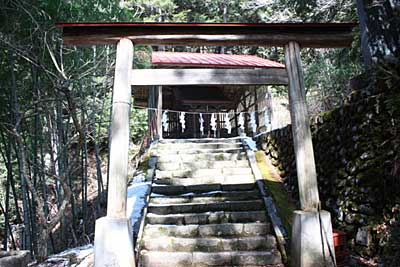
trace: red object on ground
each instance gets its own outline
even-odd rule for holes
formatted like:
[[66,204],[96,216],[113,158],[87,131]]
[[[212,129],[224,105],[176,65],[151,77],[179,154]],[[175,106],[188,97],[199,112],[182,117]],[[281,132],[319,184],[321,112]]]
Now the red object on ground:
[[277,62],[255,56],[249,55],[242,55],[220,54],[197,53],[181,52],[160,52],[152,51],[152,65],[169,66],[189,66],[202,67],[237,68],[285,68],[285,65]]
[[333,229],[333,239],[335,252],[336,262],[338,267],[343,266],[347,263],[348,255],[346,243],[346,233],[343,232],[335,229]]

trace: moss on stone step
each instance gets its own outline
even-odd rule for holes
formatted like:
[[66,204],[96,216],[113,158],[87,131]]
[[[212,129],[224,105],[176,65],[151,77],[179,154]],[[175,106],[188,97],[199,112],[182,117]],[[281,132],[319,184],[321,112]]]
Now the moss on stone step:
[[271,166],[266,160],[265,155],[263,151],[257,151],[256,154],[256,159],[258,167],[259,168],[264,179],[264,181],[273,199],[277,209],[278,214],[280,217],[284,227],[290,238],[291,230],[293,213],[296,208],[289,196],[288,193],[284,187],[283,183],[277,176],[273,171]]

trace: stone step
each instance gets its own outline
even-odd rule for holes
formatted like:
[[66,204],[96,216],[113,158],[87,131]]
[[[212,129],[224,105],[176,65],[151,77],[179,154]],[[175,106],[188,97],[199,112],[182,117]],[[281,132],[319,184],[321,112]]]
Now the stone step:
[[234,223],[263,222],[267,222],[267,219],[265,211],[248,211],[232,212],[219,211],[215,212],[193,213],[177,214],[173,214],[161,215],[152,213],[148,213],[146,219],[147,223],[154,224],[186,225],[193,224],[211,224]]
[[177,154],[185,155],[190,154],[210,154],[215,153],[213,154],[222,153],[238,153],[243,152],[243,148],[228,148],[208,149],[195,149],[191,148],[193,149],[172,150],[158,150],[156,149],[151,151],[151,156],[167,157],[172,154],[174,155]]
[[243,251],[221,252],[172,252],[150,251],[141,251],[139,266],[144,267],[193,267],[216,266],[220,267],[229,266],[235,266],[240,267],[244,266],[249,267],[283,267],[282,263],[281,256],[278,250],[272,250],[268,251]]
[[240,138],[192,138],[190,139],[164,139],[159,142],[159,144],[168,144],[172,143],[175,144],[190,143],[188,144],[195,143],[235,143],[240,142]]
[[207,266],[270,267],[283,267],[281,256],[277,248],[276,238],[271,233],[271,226],[265,208],[264,203],[256,186],[255,180],[239,139],[199,139],[161,140],[155,150],[150,154],[158,156],[155,177],[152,186],[152,191],[148,205],[143,234],[140,241],[139,266],[146,267],[192,266],[201,267]]
[[210,169],[233,168],[245,168],[249,167],[249,165],[248,160],[244,159],[242,160],[233,160],[229,161],[225,160],[221,161],[217,161],[207,160],[191,162],[179,162],[181,161],[173,162],[157,162],[157,168],[158,170],[167,171],[171,171],[183,169]]
[[270,233],[270,224],[266,222],[267,223],[232,223],[212,224],[198,225],[194,224],[188,225],[157,225],[147,224],[144,231],[144,236],[148,238],[165,236],[182,237],[241,237],[262,236],[266,235]]
[[161,154],[158,158],[158,164],[161,163],[190,163],[202,161],[222,161],[243,160],[247,160],[247,156],[246,156],[245,152],[237,152],[235,153],[213,153],[191,154]]
[[242,147],[242,143],[238,142],[234,143],[214,142],[210,142],[208,143],[176,143],[164,144],[160,144],[157,146],[157,150],[173,150],[171,151],[186,149],[227,149],[231,148],[238,149]]
[[152,199],[159,198],[164,198],[169,199],[173,202],[175,198],[180,199],[180,198],[189,199],[200,197],[223,197],[230,198],[234,199],[241,198],[249,200],[252,199],[256,199],[260,197],[260,193],[258,189],[254,190],[244,191],[216,191],[201,193],[189,193],[178,195],[172,195],[174,196],[167,195],[163,195],[154,193],[150,194]]
[[246,168],[236,168],[208,169],[197,169],[193,168],[187,169],[181,169],[170,171],[166,171],[156,170],[156,178],[164,178],[187,177],[191,177],[195,178],[206,177],[227,176],[234,175],[252,175],[252,171],[250,167]]
[[149,203],[148,208],[148,212],[158,214],[162,214],[189,213],[201,213],[209,211],[251,211],[264,210],[264,202],[261,200],[251,200],[247,201],[240,201],[218,202],[192,203],[174,204],[157,204]]
[[224,238],[190,238],[168,237],[146,238],[143,239],[143,249],[154,251],[185,252],[193,252],[197,251],[208,252],[237,251],[249,251],[270,250],[276,248],[276,240],[274,236],[270,235],[254,237]]
[[154,181],[155,184],[160,185],[169,185],[184,186],[207,185],[217,184],[224,185],[229,185],[254,183],[256,181],[252,175],[231,175],[229,176],[209,177],[199,178],[201,177],[195,178],[156,178]]
[[230,191],[247,190],[251,190],[255,189],[255,182],[250,183],[238,184],[209,184],[187,185],[189,186],[181,185],[168,185],[152,184],[152,192],[154,193],[166,195],[177,195],[189,193],[202,193],[216,191]]
[[253,195],[242,195],[238,194],[238,195],[215,196],[208,196],[186,197],[155,197],[150,198],[150,203],[155,204],[168,204],[201,203],[219,202],[232,201],[238,201],[255,200],[260,199],[259,193],[258,195],[257,193]]

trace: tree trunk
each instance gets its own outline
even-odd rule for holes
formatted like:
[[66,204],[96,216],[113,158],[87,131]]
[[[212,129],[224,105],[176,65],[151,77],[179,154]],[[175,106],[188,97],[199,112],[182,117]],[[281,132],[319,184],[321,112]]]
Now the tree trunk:
[[[97,216],[99,216],[101,211],[100,206],[101,203],[103,198],[103,182],[101,168],[101,162],[99,154],[99,148],[97,142],[96,116],[97,112],[96,105],[96,90],[95,86],[92,81],[91,86],[93,98],[92,107],[92,114],[91,118],[93,127],[92,133],[93,131],[93,142],[94,146],[96,163],[97,185],[98,197],[96,202],[97,202],[96,208],[97,212]],[[95,78],[96,76],[96,70],[95,66],[96,58],[96,48],[94,45],[93,50],[93,61],[94,69],[93,67],[94,72],[93,74]]]
[[400,49],[400,20],[398,16],[398,12],[400,8],[400,5],[398,1],[375,1],[357,0],[357,9],[359,17],[362,50],[364,59],[364,63],[368,66],[373,63],[381,61],[384,57],[389,55],[393,56],[398,49]]

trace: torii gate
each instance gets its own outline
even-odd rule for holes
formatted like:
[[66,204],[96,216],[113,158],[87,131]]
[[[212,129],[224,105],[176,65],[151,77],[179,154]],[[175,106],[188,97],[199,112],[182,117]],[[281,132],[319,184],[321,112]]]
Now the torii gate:
[[[300,51],[303,47],[324,48],[336,48],[349,47],[353,40],[353,28],[357,25],[352,23],[341,24],[225,24],[155,23],[58,23],[57,26],[63,28],[64,45],[84,45],[117,44],[117,55],[115,71],[113,95],[113,106],[111,126],[110,169],[107,216],[96,220],[95,245],[95,266],[135,266],[132,237],[129,222],[126,215],[127,173],[128,166],[129,120],[131,93],[131,85],[136,84],[162,85],[167,84],[194,84],[214,84],[228,81],[233,84],[260,84],[288,79],[289,87],[289,98],[301,210],[295,212],[292,234],[292,266],[334,266],[330,212],[321,211],[311,134],[306,103],[303,72],[301,64]],[[133,54],[133,44],[162,45],[202,45],[217,46],[236,45],[259,46],[276,46],[285,47],[286,71],[274,73],[269,70],[234,70],[218,70],[218,76],[214,70],[132,70]]]

